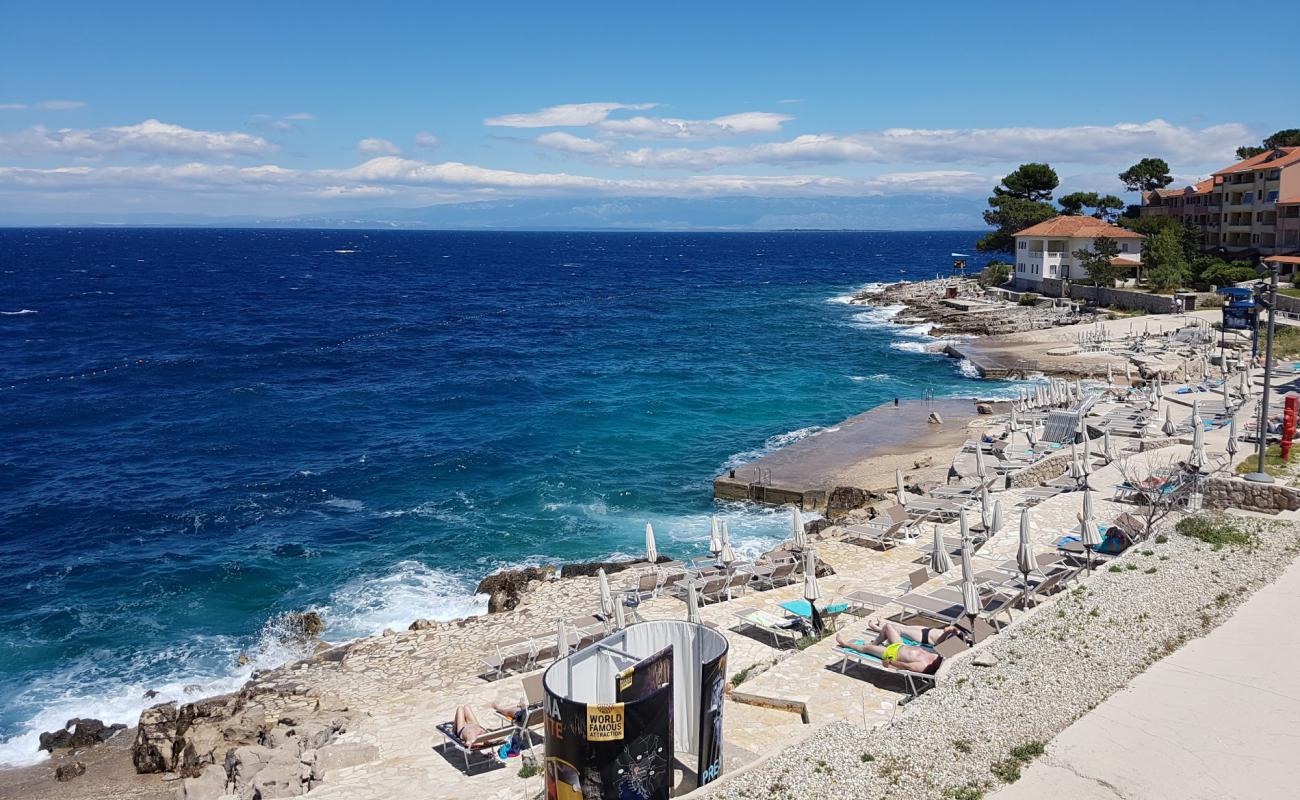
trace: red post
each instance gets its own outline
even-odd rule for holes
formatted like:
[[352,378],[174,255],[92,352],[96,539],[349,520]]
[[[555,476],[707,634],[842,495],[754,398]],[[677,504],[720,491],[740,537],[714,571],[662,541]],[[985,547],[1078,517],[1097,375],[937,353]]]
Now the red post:
[[1284,408],[1282,432],[1280,447],[1283,460],[1289,461],[1292,441],[1297,425],[1297,416],[1300,411],[1300,395],[1294,392],[1289,392],[1284,399]]

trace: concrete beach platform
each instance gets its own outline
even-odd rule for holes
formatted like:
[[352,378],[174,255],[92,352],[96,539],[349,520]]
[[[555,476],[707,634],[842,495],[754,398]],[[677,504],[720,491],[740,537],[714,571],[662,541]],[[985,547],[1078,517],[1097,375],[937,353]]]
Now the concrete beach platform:
[[[871,491],[891,492],[895,485],[895,469],[910,473],[926,470],[926,476],[945,475],[954,452],[968,436],[968,424],[977,416],[975,399],[949,399],[930,401],[903,401],[897,408],[889,402],[719,476],[714,479],[714,496],[719,499],[748,500],[772,504],[796,504],[805,510],[824,510],[828,494],[838,486],[850,486]],[[938,412],[943,424],[929,423],[930,412]]]

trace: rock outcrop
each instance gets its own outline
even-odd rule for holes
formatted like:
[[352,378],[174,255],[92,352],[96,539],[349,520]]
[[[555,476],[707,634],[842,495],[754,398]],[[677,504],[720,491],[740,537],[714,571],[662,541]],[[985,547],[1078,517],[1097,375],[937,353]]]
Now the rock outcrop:
[[512,610],[519,605],[521,595],[526,591],[530,581],[542,581],[551,580],[555,575],[555,567],[547,566],[503,571],[487,576],[479,584],[475,590],[476,594],[487,594],[489,598],[488,609],[489,613]]
[[[594,577],[601,568],[609,575],[646,563],[644,559],[634,560],[610,562],[583,562],[563,565],[560,570],[560,578],[585,577]],[[672,560],[666,556],[660,554],[657,563],[664,563]]]
[[127,726],[123,724],[105,725],[101,720],[76,718],[68,721],[63,729],[39,734],[39,749],[51,752],[56,749],[78,749],[92,746],[105,741]]
[[60,782],[67,782],[86,773],[86,768],[85,763],[78,761],[66,764],[63,764],[56,768],[55,773],[56,780]]

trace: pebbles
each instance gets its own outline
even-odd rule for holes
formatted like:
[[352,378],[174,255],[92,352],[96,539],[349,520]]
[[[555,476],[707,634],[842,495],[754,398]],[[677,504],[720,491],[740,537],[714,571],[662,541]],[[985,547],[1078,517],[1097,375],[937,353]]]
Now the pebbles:
[[1216,626],[1256,589],[1276,578],[1300,552],[1300,536],[1293,526],[1254,521],[1242,524],[1259,532],[1258,544],[1251,549],[1215,549],[1173,533],[1165,543],[1144,542],[1075,585],[987,646],[979,667],[971,659],[952,665],[944,684],[899,710],[893,722],[870,730],[849,722],[835,723],[756,768],[719,782],[706,796],[713,798],[951,797],[961,787],[988,792],[1018,774],[1022,758],[1012,758],[1011,749],[1046,742],[1160,658]]

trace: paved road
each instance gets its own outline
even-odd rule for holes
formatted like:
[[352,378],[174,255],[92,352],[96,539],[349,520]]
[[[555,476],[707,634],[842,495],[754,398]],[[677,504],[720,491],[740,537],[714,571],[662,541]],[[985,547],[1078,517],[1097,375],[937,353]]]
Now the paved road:
[[1295,609],[1300,606],[1300,563],[1297,559],[1278,581],[1256,593],[1223,625],[1165,658],[1057,737],[1044,756],[1028,768],[1019,782],[994,794],[995,800],[1092,800],[1273,798],[1300,798],[1300,668],[1300,633],[1295,624]]

